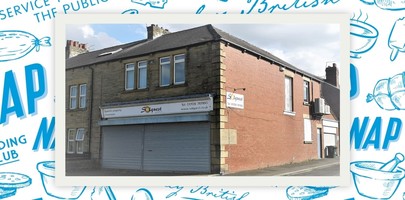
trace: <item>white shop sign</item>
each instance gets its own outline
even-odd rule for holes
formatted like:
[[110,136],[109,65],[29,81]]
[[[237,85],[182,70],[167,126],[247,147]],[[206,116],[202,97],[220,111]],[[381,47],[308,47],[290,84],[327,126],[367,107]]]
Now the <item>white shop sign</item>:
[[213,101],[212,97],[208,97],[210,98],[199,100],[192,100],[181,102],[164,103],[158,104],[142,105],[128,106],[124,107],[120,107],[100,108],[101,112],[102,118],[114,118],[125,117],[146,116],[153,115],[174,114],[185,113],[204,112],[213,111]]
[[227,107],[237,108],[242,109],[244,109],[244,95],[234,93],[230,92],[227,92],[226,97],[226,103]]

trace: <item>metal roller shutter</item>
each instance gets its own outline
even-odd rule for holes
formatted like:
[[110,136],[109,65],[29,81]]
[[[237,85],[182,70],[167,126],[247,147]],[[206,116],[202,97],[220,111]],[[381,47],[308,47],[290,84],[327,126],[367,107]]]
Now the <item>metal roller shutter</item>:
[[153,171],[172,171],[195,172],[210,172],[210,140],[209,123],[178,123],[174,124],[146,125],[145,132],[144,168],[144,170]]
[[158,124],[118,126],[103,127],[102,158],[102,168],[129,169],[151,171],[188,172],[210,172],[210,127],[208,122],[194,122],[192,123],[176,123]]
[[102,151],[102,167],[106,168],[127,169],[142,170],[142,146],[144,127],[143,125],[134,125],[130,126],[120,126],[102,127],[103,134]]

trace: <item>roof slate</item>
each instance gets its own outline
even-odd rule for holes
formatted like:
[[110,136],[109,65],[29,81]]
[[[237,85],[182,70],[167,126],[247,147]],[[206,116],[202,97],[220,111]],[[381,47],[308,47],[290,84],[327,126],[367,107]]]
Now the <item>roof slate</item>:
[[[310,77],[316,80],[322,80],[322,78],[302,70],[288,63],[268,52],[245,41],[208,24],[203,26],[167,34],[161,36],[153,40],[142,40],[112,47],[83,54],[67,59],[66,64],[66,69],[84,66],[99,63],[115,60],[122,59],[144,55],[155,52],[170,50],[212,41],[222,41],[227,42],[237,47],[246,49],[248,51],[271,61],[279,65]],[[99,57],[98,55],[105,52],[112,51],[120,48],[124,49],[122,51],[109,55]]]

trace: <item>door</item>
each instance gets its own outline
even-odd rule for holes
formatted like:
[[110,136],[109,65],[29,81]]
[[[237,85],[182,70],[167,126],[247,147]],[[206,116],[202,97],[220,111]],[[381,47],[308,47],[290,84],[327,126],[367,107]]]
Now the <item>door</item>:
[[322,157],[322,146],[321,133],[321,129],[319,128],[317,128],[317,143],[318,155],[318,159],[321,159]]

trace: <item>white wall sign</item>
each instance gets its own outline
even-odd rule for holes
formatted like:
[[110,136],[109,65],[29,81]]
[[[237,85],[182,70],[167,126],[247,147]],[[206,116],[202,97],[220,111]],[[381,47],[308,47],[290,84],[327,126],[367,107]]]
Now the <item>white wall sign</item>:
[[234,93],[230,92],[227,92],[226,97],[226,103],[227,107],[237,108],[244,109],[244,95]]
[[180,102],[163,103],[159,104],[138,105],[121,107],[114,107],[100,108],[101,112],[102,118],[108,118],[131,117],[138,116],[159,115],[168,114],[185,113],[202,112],[213,111],[213,101],[212,96],[206,99],[192,100]]

